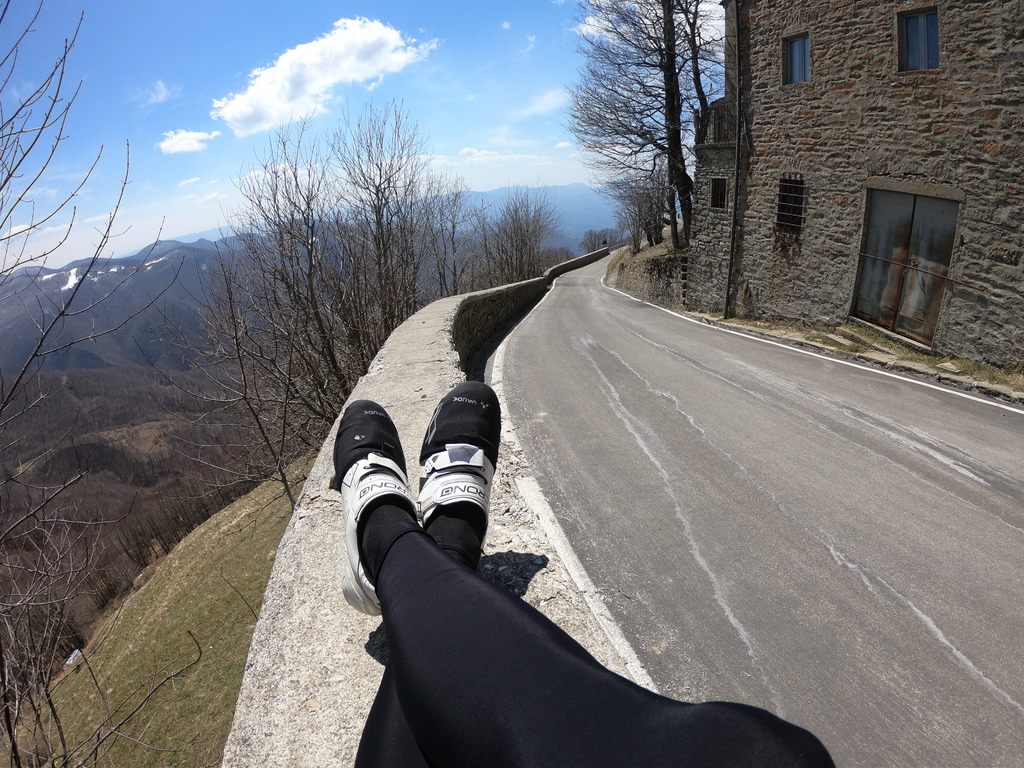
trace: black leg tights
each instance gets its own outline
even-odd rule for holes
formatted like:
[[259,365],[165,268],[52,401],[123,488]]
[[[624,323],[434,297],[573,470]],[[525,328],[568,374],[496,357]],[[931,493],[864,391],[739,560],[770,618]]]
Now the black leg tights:
[[389,542],[376,582],[392,657],[366,726],[356,765],[410,768],[469,766],[510,767],[621,766],[832,765],[827,753],[814,736],[757,708],[731,703],[687,704],[659,696],[605,669],[575,641],[530,605],[478,577],[473,571],[447,555],[425,531],[411,530]]

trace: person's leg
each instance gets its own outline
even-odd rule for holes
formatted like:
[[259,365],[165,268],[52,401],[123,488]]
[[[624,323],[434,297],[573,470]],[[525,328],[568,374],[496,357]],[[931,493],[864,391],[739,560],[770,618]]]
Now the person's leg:
[[392,669],[389,664],[385,669],[381,684],[365,723],[356,758],[353,768],[431,768],[421,751],[409,726],[399,702]]
[[[337,434],[334,447],[335,476],[329,485],[342,494],[345,516],[346,563],[343,573],[343,594],[350,605],[365,613],[376,616],[380,611],[372,577],[394,541],[410,532],[422,534],[417,518],[417,510],[405,474],[405,461],[397,430],[384,409],[375,402],[360,399],[347,407]],[[387,667],[363,730],[355,763],[358,768],[430,768],[408,726],[398,700],[392,670]]]
[[[425,515],[434,540],[454,560],[476,570],[487,523],[487,498],[500,435],[500,411],[494,392],[481,384],[460,385],[441,402],[428,429],[420,462],[430,462],[432,482],[422,491],[419,515]],[[347,409],[335,441],[334,459],[336,474],[331,486],[345,494],[347,534],[354,531],[358,554],[353,567],[351,535],[346,537],[350,562],[346,572],[345,598],[359,610],[373,614],[379,610],[373,576],[393,542],[410,531],[410,516],[404,494],[381,494],[369,505],[361,500],[396,481],[404,484],[404,457],[396,429],[382,406],[370,401],[357,401]],[[418,746],[399,703],[392,668],[388,664],[364,727],[355,764],[357,768],[427,768],[428,764]],[[487,462],[473,445],[486,446]],[[458,482],[468,477],[471,489]],[[478,418],[480,412],[489,410],[488,418]]]
[[[831,765],[828,755],[813,736],[761,710],[734,704],[688,705],[658,696],[606,670],[569,636],[527,604],[479,578],[463,561],[480,548],[472,533],[486,527],[479,519],[473,525],[465,502],[479,501],[483,515],[490,478],[484,461],[462,449],[488,442],[470,429],[459,434],[465,443],[452,443],[428,434],[423,454],[442,444],[447,454],[431,464],[438,473],[428,476],[420,502],[428,530],[446,530],[453,559],[425,531],[409,526],[407,518],[383,505],[367,510],[362,527],[365,561],[382,605],[391,653],[388,675],[393,675],[396,699],[382,698],[381,708],[392,715],[372,724],[363,747],[388,735],[379,723],[398,723],[399,708],[409,733],[430,763],[447,766],[754,765]],[[494,424],[478,413],[478,432],[493,436]],[[449,508],[464,520],[442,524]],[[474,413],[448,410],[464,423]],[[496,458],[496,438],[484,453]],[[462,404],[471,399],[464,389],[457,395]],[[446,498],[459,498],[457,506],[444,503]],[[446,422],[435,415],[431,428]]]
[[[372,576],[395,540],[411,532],[422,534],[404,472],[405,461],[397,430],[382,406],[370,400],[353,402],[346,411],[336,437],[334,449],[335,475],[330,486],[342,494],[346,515],[346,568],[343,574],[343,590],[347,601],[360,611],[374,615],[380,612]],[[363,730],[355,763],[356,768],[430,768],[412,734],[398,700],[391,665],[386,668]],[[445,505],[445,514],[433,518],[436,541],[450,556],[475,569],[486,522],[479,506],[456,501]],[[501,425],[494,421],[495,433]]]
[[574,640],[528,604],[485,581],[444,554],[428,537],[409,535],[397,540],[382,564],[378,582],[399,703],[418,745],[431,762],[447,766],[528,766],[831,765],[827,753],[811,735],[761,710],[734,704],[688,705],[658,696],[606,670]]

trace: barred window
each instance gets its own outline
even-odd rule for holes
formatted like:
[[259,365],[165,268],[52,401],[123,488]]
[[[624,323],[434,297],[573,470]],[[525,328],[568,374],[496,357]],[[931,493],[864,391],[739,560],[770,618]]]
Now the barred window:
[[803,227],[806,198],[806,192],[805,183],[802,177],[795,175],[788,175],[780,179],[779,185],[778,202],[776,223],[779,228],[799,232]]
[[710,192],[710,207],[714,209],[727,209],[727,180],[724,178],[712,178]]

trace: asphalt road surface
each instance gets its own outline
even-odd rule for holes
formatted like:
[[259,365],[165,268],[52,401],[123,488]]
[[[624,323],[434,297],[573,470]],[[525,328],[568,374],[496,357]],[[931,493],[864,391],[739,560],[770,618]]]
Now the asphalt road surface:
[[1024,766],[1024,410],[713,328],[627,298],[599,284],[606,261],[564,277],[507,339],[503,350],[503,383],[508,410],[535,476],[583,564],[662,694],[689,700],[735,700],[763,706],[817,733],[842,766]]

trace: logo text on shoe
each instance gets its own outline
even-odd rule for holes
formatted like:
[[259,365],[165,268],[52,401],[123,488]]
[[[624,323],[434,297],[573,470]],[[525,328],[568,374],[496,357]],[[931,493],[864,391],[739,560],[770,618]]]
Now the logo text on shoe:
[[369,493],[391,490],[400,492],[404,492],[404,486],[400,483],[396,481],[375,481],[365,485],[360,489],[359,498],[361,499]]
[[443,500],[447,497],[455,495],[470,496],[476,496],[481,499],[486,499],[486,492],[476,484],[453,484],[440,489],[438,496],[439,500]]
[[364,415],[373,416],[377,416],[387,418],[387,414],[380,411],[369,410],[364,411]]
[[455,396],[451,401],[458,403],[465,403],[473,405],[479,405],[479,402],[476,400],[464,397],[459,396]]

